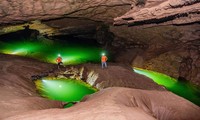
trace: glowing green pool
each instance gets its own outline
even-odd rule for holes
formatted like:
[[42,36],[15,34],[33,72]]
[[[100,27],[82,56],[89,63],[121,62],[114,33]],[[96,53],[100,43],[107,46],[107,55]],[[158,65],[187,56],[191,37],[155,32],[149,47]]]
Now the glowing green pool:
[[41,96],[54,100],[56,100],[68,102],[80,101],[85,95],[91,94],[97,91],[98,90],[89,85],[79,80],[67,79],[59,79],[53,78],[55,79],[47,78],[42,78],[44,79],[35,81],[36,87]]
[[78,64],[88,62],[96,62],[94,63],[100,62],[101,48],[97,47],[90,46],[86,44],[84,45],[73,44],[63,43],[59,43],[55,41],[52,43],[48,41],[42,41],[34,40],[36,41],[24,40],[15,40],[17,41],[5,42],[0,42],[0,53],[16,55],[24,56],[33,58],[46,62],[56,64],[56,59],[58,56],[59,53],[63,59],[63,63],[66,65]]
[[[28,57],[38,59],[38,60],[50,63],[56,64],[56,59],[58,56],[58,54],[60,54],[63,60],[64,65],[74,65],[82,63],[91,62],[97,63],[100,62],[101,55],[102,49],[96,45],[89,45],[86,43],[82,44],[69,42],[67,39],[63,41],[59,40],[50,40],[45,38],[41,38],[36,40],[30,39],[23,39],[19,38],[15,36],[11,39],[7,38],[0,40],[0,53],[16,55]],[[66,102],[70,102],[79,101],[86,95],[91,94],[98,91],[85,83],[81,81],[68,79],[55,79],[47,78],[45,79],[35,81],[36,87],[41,96],[54,100],[57,100]],[[68,107],[69,107],[74,104],[68,104],[67,108]]]
[[134,68],[134,72],[144,75],[152,79],[152,80],[160,85],[162,85],[166,87],[166,89],[167,89],[178,95],[183,97],[187,99],[197,105],[200,106],[200,88],[198,88],[198,87],[185,82],[178,81],[175,79],[163,74],[152,71],[147,70],[138,68]]

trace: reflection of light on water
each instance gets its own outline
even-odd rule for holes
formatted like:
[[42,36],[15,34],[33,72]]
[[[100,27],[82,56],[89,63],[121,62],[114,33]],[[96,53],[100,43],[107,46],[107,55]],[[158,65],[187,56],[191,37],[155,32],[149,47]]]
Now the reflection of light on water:
[[172,87],[173,86],[177,83],[177,80],[168,76],[164,74],[158,73],[156,72],[143,69],[134,67],[134,72],[136,72],[136,73],[144,75],[152,79],[152,80],[160,85],[162,85],[168,88]]
[[185,82],[178,81],[175,79],[168,76],[164,74],[152,71],[139,68],[134,67],[133,69],[136,73],[144,75],[152,79],[152,80],[160,85],[162,85],[166,87],[166,89],[167,89],[178,95],[183,97],[200,106],[200,88],[189,83]]
[[5,54],[19,55],[26,55],[27,53],[28,52],[24,49],[20,49],[16,50],[5,50],[1,52]]
[[39,92],[41,96],[51,99],[55,100],[59,100],[69,102],[76,101],[80,101],[85,95],[95,93],[93,92],[97,91],[97,90],[88,84],[84,83],[83,81],[70,79],[66,79],[50,78],[45,78],[41,80],[36,80],[35,83],[36,87]]
[[42,61],[50,63],[57,64],[56,59],[58,57],[59,53],[63,60],[63,64],[66,65],[72,65],[84,63],[87,61],[94,62],[99,62],[99,58],[100,56],[99,54],[101,50],[97,47],[95,47],[84,45],[86,46],[73,45],[65,44],[65,45],[58,43],[55,42],[55,44],[47,45],[39,41],[35,41],[24,40],[20,41],[14,41],[6,43],[0,42],[0,52],[5,54],[9,54],[23,56],[34,58]]
[[5,54],[12,54],[12,51],[8,50],[2,50],[1,52]]
[[13,51],[12,53],[11,51],[11,54],[20,55],[26,55],[27,54],[27,50],[23,48],[22,49],[18,49]]
[[76,58],[72,56],[65,56],[67,57],[63,57],[63,63],[66,63],[76,60]]

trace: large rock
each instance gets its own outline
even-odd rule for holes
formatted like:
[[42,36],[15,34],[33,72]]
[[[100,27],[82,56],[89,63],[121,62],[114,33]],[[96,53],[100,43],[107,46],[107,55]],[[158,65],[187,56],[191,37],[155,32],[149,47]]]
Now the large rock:
[[[94,71],[86,80],[86,81],[102,88],[105,88],[111,86],[119,86],[130,87],[128,88],[110,88],[103,90],[101,90],[96,94],[86,97],[83,101],[68,109],[61,109],[63,105],[61,102],[49,100],[42,98],[40,98],[35,89],[34,84],[30,78],[35,75],[49,71],[53,71],[54,65],[40,62],[27,58],[0,54],[1,59],[0,62],[0,76],[1,74],[0,83],[0,94],[1,92],[0,101],[0,113],[0,119],[11,120],[36,119],[48,120],[59,119],[79,120],[90,119],[120,119],[118,120],[142,119],[199,119],[199,114],[200,108],[192,103],[165,90],[161,87],[157,85],[147,78],[132,72],[132,69],[126,66],[118,66],[109,63],[109,67],[105,69],[101,69],[101,65],[87,64],[84,65],[88,71]],[[97,74],[93,74],[98,73],[97,79],[95,79]],[[145,89],[147,90],[140,90]]]
[[[154,0],[139,0],[145,2],[138,4],[135,6],[133,6],[133,9],[128,11],[128,12],[120,17],[115,18],[114,21],[115,21],[114,24],[116,25],[120,25],[124,24],[129,25],[148,24],[157,24],[161,23],[166,25],[167,24],[176,24],[178,25],[183,24],[192,23],[196,22],[200,20],[199,12],[200,8],[199,6],[200,6],[199,0],[158,0],[160,1]],[[142,7],[137,7],[137,6],[141,6],[141,4],[142,4],[146,5]]]
[[0,3],[0,24],[5,23],[12,23],[28,21],[33,20],[41,20],[59,18],[64,16],[71,17],[82,17],[95,20],[98,21],[103,21],[112,22],[114,17],[116,17],[125,13],[130,7],[132,0],[114,0],[110,1],[104,0],[78,0],[80,1],[74,0],[25,0],[27,1],[21,0],[1,0]]
[[170,92],[164,91],[151,91],[135,89],[113,87],[115,88],[108,88],[100,91],[92,95],[86,97],[84,100],[72,107],[67,109],[52,109],[46,110],[30,111],[7,118],[4,120],[25,120],[29,119],[48,120],[55,120],[53,119],[62,120],[103,120],[101,119],[111,120],[157,120],[155,119],[162,120],[196,120],[200,119],[200,107],[199,107],[184,99],[178,96],[177,96]]
[[[0,107],[3,109],[0,109],[1,114],[0,119],[1,119],[28,111],[35,110],[40,110],[54,108],[63,108],[63,103],[56,101],[48,100],[44,98],[40,98],[36,90],[34,83],[30,78],[37,77],[47,76],[48,74],[52,74],[52,71],[56,71],[53,69],[58,67],[51,64],[41,62],[28,58],[16,56],[0,54],[0,76],[1,74],[0,83],[0,94],[1,92],[0,101]],[[92,83],[93,80],[93,86],[97,86],[101,89],[111,86],[121,86],[128,87],[145,89],[152,90],[163,90],[165,89],[153,82],[149,79],[140,75],[133,73],[132,69],[128,69],[123,67],[113,65],[109,65],[109,69],[101,69],[101,65],[90,64],[85,64],[85,69],[89,70],[83,73],[88,76],[87,82]],[[91,77],[88,73],[91,73],[92,70],[100,76],[95,79],[95,76]],[[35,77],[34,75],[39,75]],[[94,73],[90,74],[94,75]]]
[[33,81],[29,78],[34,74],[38,74],[44,71],[47,71],[53,68],[53,65],[45,63],[43,63],[27,58],[0,54],[0,59],[1,57],[0,64],[0,95],[1,93],[0,100],[0,119],[21,113],[31,110],[37,110],[53,108],[61,108],[63,107],[62,103],[58,101],[54,101],[39,97],[39,96],[36,92],[36,90]]
[[[85,69],[89,72],[86,73],[87,77],[86,82],[87,82],[99,89],[103,89],[109,87],[117,87],[115,86],[122,87],[126,87],[139,89],[152,90],[162,90],[160,91],[166,90],[161,86],[160,86],[154,82],[150,79],[142,75],[140,75],[136,73],[134,73],[132,68],[124,65],[108,63],[108,68],[102,69],[100,63],[99,65],[89,64],[84,65]],[[96,76],[95,80],[94,77],[94,76]],[[89,78],[92,77],[92,79]]]
[[[132,65],[137,67],[141,67],[166,74],[175,78],[183,77],[187,80],[200,86],[199,75],[199,65],[200,51],[200,47],[199,38],[200,34],[199,30],[200,26],[199,24],[192,24],[194,25],[178,26],[174,26],[170,25],[166,26],[161,26],[145,28],[138,27],[114,26],[110,27],[110,31],[114,34],[115,38],[113,41],[113,45],[117,43],[119,47],[124,47],[124,49],[117,49],[115,61],[119,62],[125,62]],[[186,57],[192,59],[191,62],[186,64],[191,64],[189,69],[181,68],[181,64],[185,61]],[[183,75],[183,73],[187,73],[187,75]],[[140,60],[138,63],[138,57]]]

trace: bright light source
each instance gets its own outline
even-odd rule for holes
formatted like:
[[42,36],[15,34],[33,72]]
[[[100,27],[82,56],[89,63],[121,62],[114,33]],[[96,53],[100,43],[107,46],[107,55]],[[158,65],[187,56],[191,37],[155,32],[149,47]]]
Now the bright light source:
[[46,83],[47,81],[46,80],[42,80],[42,82]]
[[106,55],[104,54],[106,53],[102,53],[102,56]]

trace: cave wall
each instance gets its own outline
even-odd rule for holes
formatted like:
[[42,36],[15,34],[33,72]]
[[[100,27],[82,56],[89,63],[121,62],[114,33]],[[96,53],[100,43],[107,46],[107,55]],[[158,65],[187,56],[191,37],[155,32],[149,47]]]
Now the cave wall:
[[[199,13],[200,7],[199,8],[200,0],[121,0],[0,0],[0,34],[5,34],[2,30],[6,24],[12,24],[25,23],[34,20],[37,21],[30,24],[31,29],[36,29],[43,35],[66,35],[76,34],[76,36],[84,38],[87,37],[96,39],[104,48],[115,54],[114,61],[132,65],[164,73],[173,77],[183,79],[190,80],[194,83],[200,85],[199,65],[200,43],[200,24],[199,26],[200,17]],[[83,31],[86,35],[81,34]],[[22,25],[19,29],[23,29]],[[34,27],[36,26],[43,26],[41,27]]]
[[115,37],[113,43],[118,42],[119,46],[123,46],[126,48],[126,52],[118,51],[117,62],[129,62],[133,66],[138,67],[142,67],[151,70],[160,72],[176,78],[179,78],[191,81],[196,84],[200,85],[199,76],[200,65],[199,67],[200,59],[200,24],[191,24],[193,25],[178,26],[170,25],[145,28],[136,27],[118,26],[111,26],[110,31],[114,33]]

